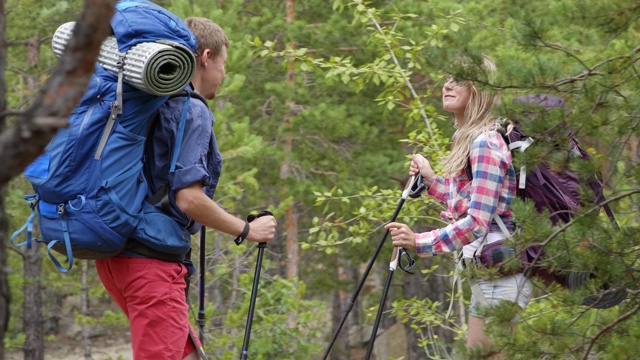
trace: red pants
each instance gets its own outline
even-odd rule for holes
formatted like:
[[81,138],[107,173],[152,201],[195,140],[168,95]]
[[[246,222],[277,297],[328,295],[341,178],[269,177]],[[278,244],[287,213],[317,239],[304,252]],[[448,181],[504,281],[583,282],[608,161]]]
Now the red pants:
[[105,288],[129,319],[134,360],[182,360],[197,348],[189,337],[190,330],[195,335],[189,321],[185,292],[187,269],[183,264],[147,258],[139,258],[120,255],[108,259],[95,261],[98,274]]

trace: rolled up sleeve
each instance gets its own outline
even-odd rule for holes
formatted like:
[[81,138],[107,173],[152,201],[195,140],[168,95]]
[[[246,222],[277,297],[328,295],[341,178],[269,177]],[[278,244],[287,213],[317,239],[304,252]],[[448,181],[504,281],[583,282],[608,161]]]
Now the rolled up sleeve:
[[209,110],[201,106],[192,106],[189,111],[193,113],[188,116],[189,119],[185,125],[184,135],[181,147],[176,164],[175,172],[169,175],[169,179],[172,191],[179,190],[187,187],[196,182],[201,182],[205,185],[211,182],[206,162],[207,156],[209,149],[209,141],[212,131],[212,126],[211,115],[204,112]]

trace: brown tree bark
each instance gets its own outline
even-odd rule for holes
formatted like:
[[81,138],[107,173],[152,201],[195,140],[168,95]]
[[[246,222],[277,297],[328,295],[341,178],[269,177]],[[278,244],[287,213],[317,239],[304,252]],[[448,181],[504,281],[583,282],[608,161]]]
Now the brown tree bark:
[[[4,346],[2,341],[7,330],[9,319],[9,310],[10,298],[7,275],[5,271],[7,259],[7,252],[6,246],[8,238],[7,233],[8,225],[4,208],[6,192],[6,182],[0,184],[0,359],[4,359]],[[0,0],[0,113],[4,113],[6,108],[6,99],[5,94],[6,90],[4,70],[6,67],[6,26],[5,17],[4,0]],[[6,120],[4,116],[0,116],[0,134],[4,131],[6,124]]]
[[82,263],[81,288],[81,313],[83,317],[82,330],[83,336],[84,358],[88,360],[92,359],[92,347],[90,330],[90,326],[88,326],[86,320],[89,315],[89,310],[90,306],[89,301],[89,288],[87,280],[88,276],[89,268],[89,260],[83,260]]
[[23,268],[25,281],[23,288],[24,293],[23,316],[23,327],[26,338],[23,347],[24,360],[44,360],[44,333],[42,307],[42,284],[40,275],[41,273],[42,257],[39,247],[35,246],[34,247],[25,249],[23,253]]
[[[296,202],[292,201],[286,211],[285,218],[287,238],[287,252],[286,273],[287,279],[294,279],[298,277],[299,250],[298,237],[298,223],[296,209]],[[296,0],[286,0],[286,19],[287,23],[292,23],[295,19],[294,4]],[[280,170],[280,177],[285,180],[292,176],[291,171],[291,163],[289,159],[285,159]],[[293,60],[289,60],[288,70],[286,80],[292,90],[295,85],[295,81],[294,64]],[[290,109],[289,113],[285,116],[284,122],[285,126],[290,126],[290,118],[295,115],[292,111],[294,102],[290,100],[288,103]],[[293,140],[290,134],[286,137],[285,148],[285,153],[292,153],[293,149]],[[289,324],[292,328],[296,326],[296,314],[292,312],[290,316]],[[289,44],[293,49],[296,45],[292,40]]]
[[[0,186],[0,229],[4,229],[0,233],[0,359],[4,359],[4,350],[3,339],[8,327],[9,317],[9,305],[11,300],[8,285],[8,281],[6,272],[7,250],[6,245],[8,241],[6,230],[8,226],[6,215],[4,210],[6,190],[6,186]],[[0,14],[4,13],[0,10]]]
[[[15,124],[0,134],[0,157],[4,162],[4,168],[0,175],[0,185],[4,185],[12,178],[20,174],[26,166],[40,154],[58,130],[67,126],[67,117],[84,92],[89,81],[102,41],[109,35],[110,29],[109,22],[104,20],[113,14],[116,0],[85,0],[84,9],[77,22],[76,30],[67,50],[52,73],[51,77],[37,96],[29,109],[23,113],[13,114],[16,118]],[[4,30],[1,30],[2,59],[0,63],[2,73],[6,67],[5,60],[6,42]],[[4,105],[5,97],[4,77],[1,81],[0,97]],[[6,111],[1,114],[3,118],[7,116]],[[7,108],[0,103],[0,108]]]
[[[287,278],[292,279],[298,276],[298,264],[299,260],[298,247],[298,229],[296,209],[295,201],[291,203],[286,212],[287,246]],[[292,23],[295,19],[294,4],[296,0],[286,0],[286,19],[288,23]],[[293,60],[289,60],[288,70],[286,80],[292,89],[295,85],[295,81],[294,64]],[[291,176],[291,166],[286,159],[282,166],[280,174],[284,180]],[[293,149],[292,137],[288,134],[285,145],[285,152],[290,154]],[[284,122],[286,126],[290,126],[290,117],[294,115],[290,112],[285,118]],[[289,44],[291,48],[295,48],[295,44],[292,40]],[[294,108],[289,104],[291,109]]]
[[[399,295],[406,299],[415,297],[419,299],[425,298],[429,298],[442,304],[439,310],[443,313],[447,311],[450,299],[446,290],[450,284],[451,279],[449,277],[437,276],[432,276],[425,282],[419,271],[420,270],[416,270],[414,275],[404,276],[403,283],[403,295]],[[409,321],[404,324],[407,337],[407,360],[424,359],[426,355],[422,347],[418,346],[419,337],[415,330],[411,328],[413,322]],[[444,344],[452,344],[454,340],[453,332],[447,330],[441,327],[435,327],[432,330]],[[422,263],[420,267],[425,268],[431,267],[432,260],[425,260],[419,259]],[[424,326],[424,324],[416,324],[419,326]]]
[[[361,301],[356,301],[350,311],[343,327],[329,356],[330,360],[347,360],[364,356],[365,350],[361,341],[362,338],[359,323],[361,309]],[[353,288],[349,286],[348,290],[338,290],[333,293],[331,319],[331,336],[333,336],[339,325],[349,309],[348,308],[353,296]],[[341,265],[334,265],[336,276],[341,282],[346,282],[350,284],[356,284],[360,281],[358,271],[350,267],[345,267]]]

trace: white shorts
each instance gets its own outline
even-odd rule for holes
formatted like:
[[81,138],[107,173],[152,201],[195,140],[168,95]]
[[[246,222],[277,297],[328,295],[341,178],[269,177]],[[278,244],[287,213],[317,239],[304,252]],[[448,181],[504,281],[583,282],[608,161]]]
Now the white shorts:
[[489,280],[479,278],[475,278],[471,280],[477,283],[486,300],[487,304],[483,304],[472,294],[469,310],[471,316],[482,318],[478,311],[478,306],[494,306],[503,301],[516,302],[521,309],[525,309],[531,298],[533,287],[531,281],[525,277],[521,272],[517,274]]

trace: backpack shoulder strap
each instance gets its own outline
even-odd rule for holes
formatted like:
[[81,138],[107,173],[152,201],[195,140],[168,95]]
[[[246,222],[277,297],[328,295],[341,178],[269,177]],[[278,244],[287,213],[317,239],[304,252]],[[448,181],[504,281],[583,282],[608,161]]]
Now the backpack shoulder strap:
[[600,204],[604,203],[602,206],[607,216],[611,222],[614,227],[619,230],[620,228],[615,217],[611,208],[608,203],[605,203],[605,199],[604,195],[603,186],[601,182],[597,177],[594,177],[587,182],[596,195],[595,204]]
[[189,96],[192,98],[195,98],[199,100],[204,104],[207,105],[207,101],[206,100],[199,92],[195,91],[187,91],[183,92],[180,92],[169,97],[171,98]]
[[178,156],[180,152],[183,140],[185,125],[186,127],[186,120],[188,112],[190,106],[191,98],[196,98],[203,102],[204,105],[207,106],[206,100],[196,91],[188,91],[186,90],[177,94],[172,95],[170,98],[182,97],[186,97],[186,100],[182,110],[177,132],[173,155],[170,167],[170,173],[174,173],[177,160]]
[[[526,138],[522,140],[512,141],[510,136],[515,129],[517,134],[522,132],[517,128],[515,123],[507,119],[501,117],[497,120],[500,122],[500,128],[498,131],[501,135],[503,139],[508,147],[509,151],[514,151],[512,150],[518,149],[521,154],[524,154],[524,152],[534,141],[534,139],[530,137],[526,137]],[[526,186],[527,169],[524,161],[523,160],[520,170],[518,186],[519,189],[524,189]],[[504,127],[506,124],[506,128]]]

